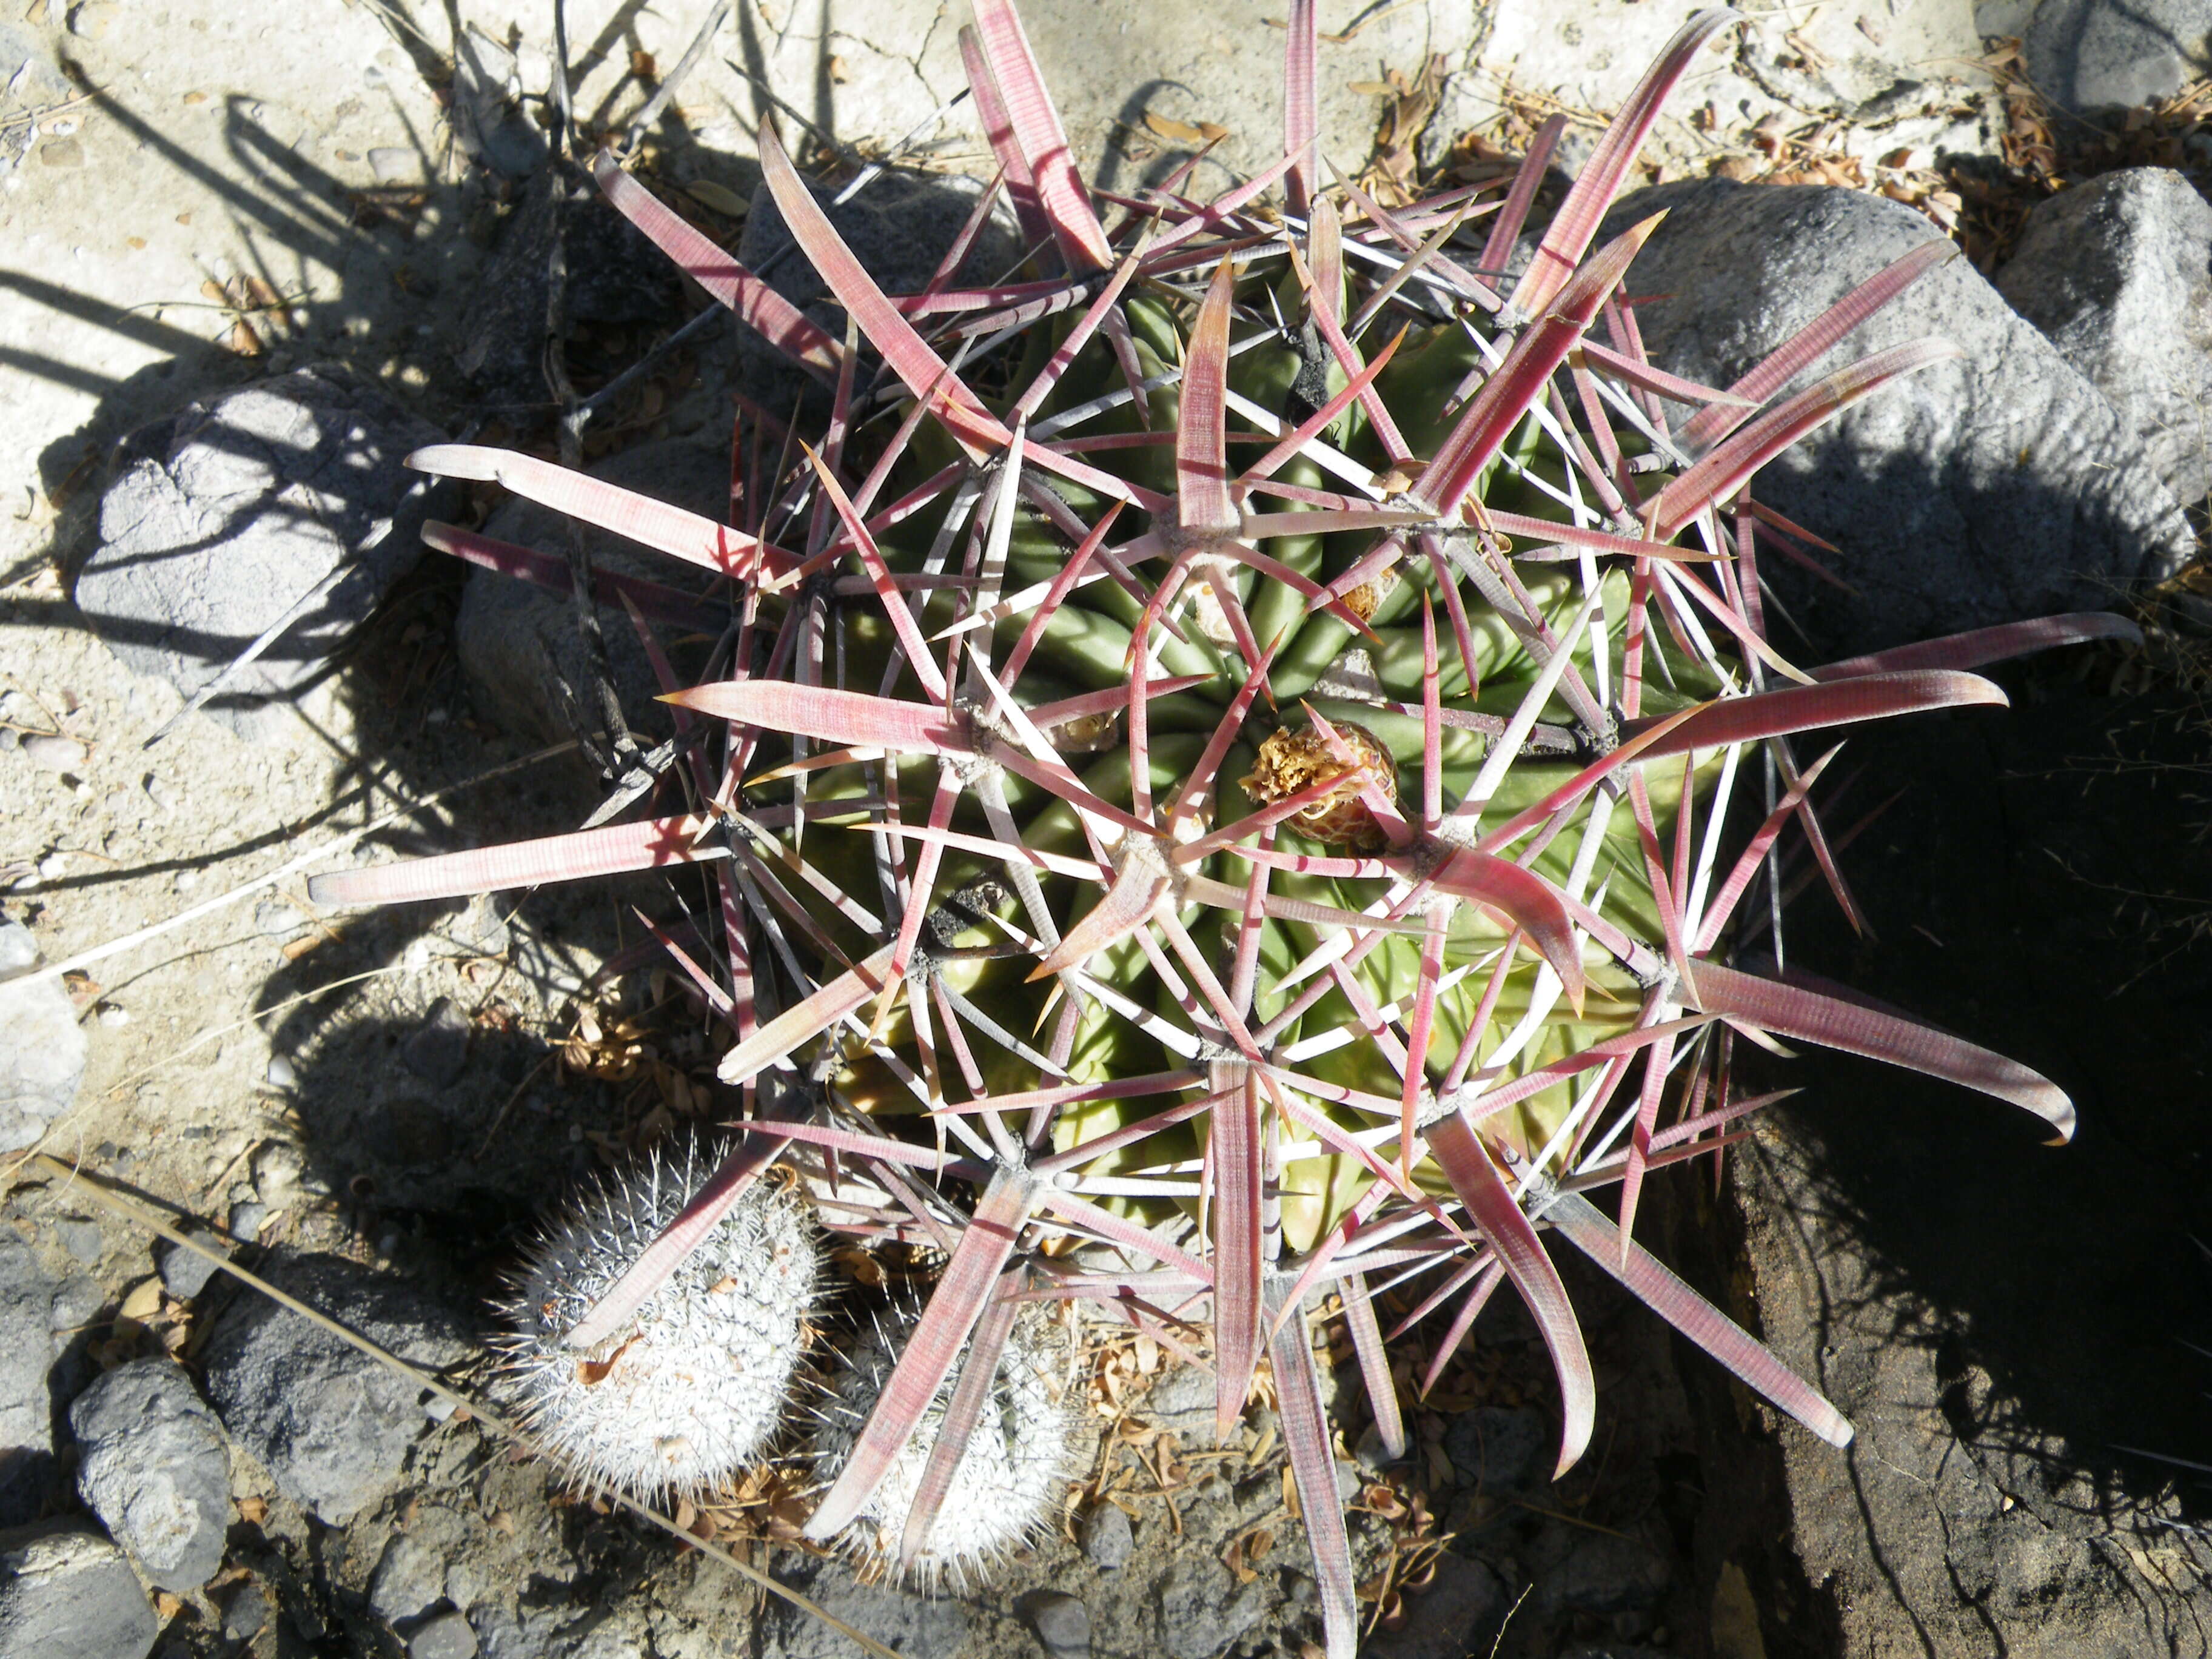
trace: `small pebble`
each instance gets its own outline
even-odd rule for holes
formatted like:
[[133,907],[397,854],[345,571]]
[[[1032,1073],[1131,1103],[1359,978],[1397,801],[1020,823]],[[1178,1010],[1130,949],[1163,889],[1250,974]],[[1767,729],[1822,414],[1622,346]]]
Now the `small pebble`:
[[41,860],[37,866],[38,873],[41,878],[49,880],[58,879],[66,873],[68,866],[66,856],[58,851]]
[[1017,1604],[1018,1613],[1042,1642],[1048,1654],[1059,1659],[1060,1656],[1081,1656],[1089,1654],[1092,1626],[1086,1606],[1077,1597],[1057,1590],[1037,1590],[1021,1597]]
[[[164,1289],[175,1299],[186,1302],[200,1295],[217,1271],[216,1264],[198,1253],[163,1240],[156,1245],[156,1264]],[[185,1229],[188,1237],[226,1254],[228,1248],[196,1227]]]
[[457,1611],[434,1617],[415,1632],[408,1642],[407,1650],[410,1659],[471,1659],[477,1651],[477,1638],[465,1616]]
[[1082,1525],[1082,1546],[1091,1560],[1103,1571],[1116,1571],[1127,1562],[1133,1550],[1133,1533],[1128,1516],[1116,1504],[1103,1501],[1086,1516]]
[[21,734],[13,726],[0,726],[0,753],[17,752],[22,746]]
[[70,32],[84,39],[98,40],[105,38],[112,28],[117,16],[117,8],[112,0],[84,0],[69,13],[69,26]]
[[84,165],[84,155],[81,140],[70,138],[49,138],[40,145],[40,155],[42,163],[50,167],[66,170],[80,168]]
[[113,1028],[127,1025],[131,1022],[131,1017],[127,1008],[117,1004],[104,1001],[96,1006],[95,1017],[100,1025]]
[[[56,734],[33,734],[21,739],[22,750],[30,760],[41,769],[58,775],[73,772],[86,762],[88,751],[83,744],[73,739]],[[46,149],[50,155],[55,146],[50,143]]]
[[78,1261],[89,1265],[96,1263],[104,1253],[105,1243],[101,1230],[96,1222],[78,1218],[63,1218],[55,1223],[55,1229],[69,1254]]
[[229,1212],[228,1228],[233,1236],[250,1243],[258,1238],[268,1215],[267,1206],[257,1201],[246,1200],[234,1205]]
[[296,1070],[288,1059],[281,1055],[272,1055],[265,1070],[264,1080],[270,1087],[282,1090],[290,1090],[297,1085]]
[[442,1424],[451,1419],[457,1409],[453,1401],[441,1395],[429,1394],[423,1402],[424,1415],[434,1423]]
[[149,799],[156,808],[166,812],[173,809],[176,804],[174,793],[159,775],[149,774],[144,781],[143,787]]

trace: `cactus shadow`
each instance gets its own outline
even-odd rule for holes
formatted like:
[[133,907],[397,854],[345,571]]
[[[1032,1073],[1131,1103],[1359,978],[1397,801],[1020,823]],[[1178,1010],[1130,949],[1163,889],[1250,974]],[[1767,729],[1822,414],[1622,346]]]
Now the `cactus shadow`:
[[2127,1530],[2170,1500],[2191,1521],[2212,1512],[2212,1481],[2185,1463],[2212,1464],[2212,1432],[2202,1404],[2212,1364],[2212,1117],[2203,1109],[2212,1041],[2203,1012],[2212,995],[2212,848],[2206,844],[2203,705],[2185,693],[2118,698],[2033,670],[2010,677],[2014,711],[1916,721],[1853,738],[1870,779],[1861,810],[1902,785],[1906,793],[1843,862],[1877,935],[1856,939],[1826,896],[1810,893],[1793,914],[1792,959],[2045,1072],[2075,1100],[2081,1130],[2070,1146],[2048,1147],[2013,1109],[1895,1069],[1814,1050],[1783,1069],[1808,1091],[1784,1111],[1778,1168],[1802,1235],[1850,1259],[1820,1278],[1840,1291],[1825,1316],[1823,1364],[1838,1375],[1837,1352],[1901,1345],[1932,1355],[1940,1413],[1953,1438],[2008,1492],[2063,1515],[2068,1529]]

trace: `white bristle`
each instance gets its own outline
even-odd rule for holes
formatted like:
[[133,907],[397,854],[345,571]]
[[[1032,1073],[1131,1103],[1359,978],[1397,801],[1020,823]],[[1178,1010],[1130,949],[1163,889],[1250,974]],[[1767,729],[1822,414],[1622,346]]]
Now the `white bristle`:
[[[971,1583],[1001,1558],[1042,1530],[1056,1515],[1071,1462],[1077,1419],[1069,1403],[1073,1346],[1068,1330],[1040,1308],[1024,1313],[1005,1346],[989,1401],[980,1414],[921,1553],[903,1576],[897,1564],[906,1524],[967,1352],[940,1387],[904,1451],[894,1461],[869,1501],[835,1540],[871,1575],[902,1577],[927,1590]],[[919,1315],[913,1306],[894,1305],[838,1353],[813,1451],[816,1479],[825,1484],[835,1480],[889,1377]]]
[[675,1158],[653,1157],[599,1185],[538,1241],[506,1305],[505,1389],[539,1448],[584,1484],[643,1498],[699,1497],[765,1455],[781,1422],[806,1339],[806,1317],[817,1293],[819,1249],[806,1204],[778,1182],[757,1182],[656,1290],[623,1333],[589,1354],[563,1346],[563,1337],[676,1215],[712,1167],[689,1147]]

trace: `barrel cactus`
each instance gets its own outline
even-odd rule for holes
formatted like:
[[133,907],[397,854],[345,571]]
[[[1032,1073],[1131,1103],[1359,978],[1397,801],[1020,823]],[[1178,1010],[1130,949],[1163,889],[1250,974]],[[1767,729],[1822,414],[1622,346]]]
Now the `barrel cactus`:
[[[520,454],[448,445],[413,458],[424,471],[495,482],[713,573],[704,592],[622,583],[642,623],[722,627],[710,679],[670,689],[694,809],[538,842],[327,878],[325,901],[387,902],[699,863],[719,885],[712,937],[671,949],[729,1028],[720,1077],[743,1090],[752,1140],[566,1338],[578,1349],[611,1340],[781,1147],[873,1174],[875,1200],[830,1212],[828,1224],[941,1251],[933,1291],[823,1491],[808,1533],[838,1537],[896,1480],[923,1493],[886,1547],[921,1561],[949,1482],[910,1480],[915,1437],[981,1409],[1022,1303],[1079,1298],[1170,1341],[1203,1309],[1224,1430],[1267,1358],[1312,1545],[1330,1654],[1357,1639],[1350,1557],[1304,1314],[1340,1297],[1386,1444],[1405,1438],[1375,1295],[1418,1279],[1414,1316],[1443,1318],[1431,1381],[1499,1284],[1524,1297],[1556,1362],[1564,1472],[1592,1433],[1593,1372],[1545,1234],[1583,1251],[1782,1410],[1837,1444],[1851,1432],[1832,1406],[1634,1242],[1639,1193],[1652,1170],[1723,1147],[1753,1109],[1729,1066],[1736,1035],[1828,1045],[1956,1079],[2071,1131],[2064,1094],[2014,1063],[1775,965],[1784,851],[1798,849],[1850,907],[1812,793],[1832,753],[1800,753],[1797,738],[1875,717],[2004,701],[1978,665],[2125,625],[2100,616],[2021,624],[1806,670],[1768,639],[1759,561],[1814,552],[1814,538],[1750,497],[1757,469],[1820,422],[1954,349],[1925,341],[1811,375],[1845,334],[1949,252],[1935,240],[1870,281],[1729,388],[1686,382],[1647,361],[1622,281],[1656,218],[1592,246],[1666,94],[1732,12],[1692,18],[1638,86],[1540,238],[1522,236],[1560,129],[1548,126],[1502,193],[1467,187],[1399,204],[1324,179],[1316,135],[1314,7],[1290,7],[1283,147],[1275,162],[1211,202],[1188,194],[1193,168],[1128,198],[1084,186],[1010,0],[976,0],[962,42],[977,112],[1033,257],[1014,280],[975,288],[954,274],[990,199],[922,294],[887,296],[842,243],[765,125],[764,185],[850,323],[841,342],[600,156],[593,172],[610,200],[715,298],[822,383],[811,429],[741,431],[742,526],[697,516]],[[563,586],[566,564],[442,526],[433,544],[511,574]]]

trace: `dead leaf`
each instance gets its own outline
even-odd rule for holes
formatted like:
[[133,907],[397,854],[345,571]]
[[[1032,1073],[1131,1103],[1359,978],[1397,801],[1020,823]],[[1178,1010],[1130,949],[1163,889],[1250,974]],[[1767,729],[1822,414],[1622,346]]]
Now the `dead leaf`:
[[226,340],[227,348],[236,355],[247,357],[259,357],[265,355],[265,347],[259,336],[245,319],[240,318],[234,325]]
[[1143,118],[1146,126],[1156,136],[1172,142],[1188,144],[1200,144],[1214,143],[1228,137],[1230,129],[1212,122],[1188,123],[1149,111]]
[[126,246],[134,251],[143,251],[148,245],[146,239],[134,235],[125,237]]
[[249,1496],[238,1501],[237,1507],[240,1519],[249,1524],[258,1526],[267,1517],[268,1507],[265,1500],[257,1496]]
[[208,95],[204,92],[195,90],[183,95],[182,101],[188,106],[194,106],[206,102]]
[[750,213],[750,202],[745,197],[721,184],[708,179],[699,179],[684,185],[685,193],[705,208],[727,217],[744,218]]
[[120,1317],[144,1323],[153,1318],[159,1311],[161,1304],[162,1285],[157,1275],[146,1278],[133,1286],[125,1297],[118,1310]]
[[641,81],[653,81],[657,76],[656,60],[651,52],[641,50],[633,50],[630,55],[630,64],[632,75]]

